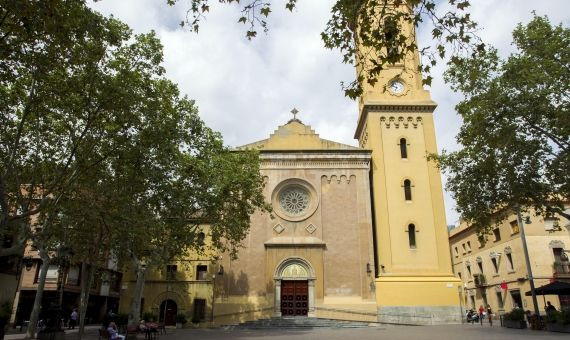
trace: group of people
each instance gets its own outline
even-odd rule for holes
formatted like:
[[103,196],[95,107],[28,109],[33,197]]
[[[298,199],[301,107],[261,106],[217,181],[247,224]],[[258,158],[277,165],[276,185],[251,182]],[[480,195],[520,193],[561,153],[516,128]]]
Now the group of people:
[[479,321],[482,327],[483,324],[483,319],[487,316],[490,326],[492,326],[493,312],[490,305],[487,305],[487,308],[484,308],[481,304],[477,312],[473,309],[468,310],[466,314],[467,322],[471,322],[472,324],[478,321]]
[[[492,326],[493,313],[490,305],[487,305],[487,308],[484,308],[481,304],[477,312],[473,309],[467,310],[466,315],[467,322],[471,322],[472,324],[476,322],[480,322],[481,326],[483,325],[483,320],[485,316],[488,318],[490,326]],[[547,315],[558,310],[548,300],[544,308]],[[528,311],[525,313],[527,317],[527,320],[530,324],[531,313],[532,312]],[[515,305],[515,309],[521,308],[517,305]]]
[[[145,320],[141,320],[137,327],[138,331],[145,334],[145,338],[150,339],[152,338],[153,333],[158,333],[158,327],[159,325],[153,322],[146,323]],[[116,323],[112,320],[107,328],[107,332],[109,336],[109,339],[114,340],[124,340],[126,336],[119,334],[119,332]]]

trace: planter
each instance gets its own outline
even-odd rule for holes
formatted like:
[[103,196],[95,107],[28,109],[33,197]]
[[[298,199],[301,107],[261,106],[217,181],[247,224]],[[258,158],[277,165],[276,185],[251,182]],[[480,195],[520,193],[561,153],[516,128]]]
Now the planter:
[[519,320],[515,321],[511,320],[503,320],[503,326],[507,328],[523,329],[527,328],[527,325],[525,321],[523,320]]
[[570,324],[549,323],[548,323],[546,325],[546,329],[551,332],[557,332],[570,333]]

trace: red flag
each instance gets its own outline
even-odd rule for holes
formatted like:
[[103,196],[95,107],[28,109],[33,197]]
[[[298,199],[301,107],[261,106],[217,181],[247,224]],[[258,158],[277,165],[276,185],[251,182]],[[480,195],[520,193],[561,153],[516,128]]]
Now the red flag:
[[501,289],[506,290],[508,289],[507,283],[506,282],[502,282],[500,285]]

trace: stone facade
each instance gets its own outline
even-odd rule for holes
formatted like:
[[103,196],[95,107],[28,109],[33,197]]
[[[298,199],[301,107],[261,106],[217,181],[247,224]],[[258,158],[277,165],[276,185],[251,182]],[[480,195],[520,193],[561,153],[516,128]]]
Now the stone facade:
[[[495,228],[492,234],[487,236],[487,241],[481,244],[475,230],[463,222],[456,228],[451,230],[449,235],[451,255],[455,275],[463,281],[462,303],[465,309],[472,308],[478,309],[480,305],[488,305],[499,314],[510,311],[517,305],[525,310],[534,310],[532,298],[525,295],[530,289],[519,226],[516,215],[512,213],[506,220]],[[530,223],[525,223],[525,233],[535,287],[540,287],[556,279],[570,282],[570,263],[565,252],[570,248],[570,238],[567,231],[563,226],[570,222],[566,220],[545,219],[529,211]],[[537,297],[540,312],[544,312],[545,301],[550,301],[558,310],[562,304],[570,308],[570,296],[554,296]]]
[[[225,258],[221,262],[227,274],[216,282],[217,291],[216,314],[222,323],[239,321],[250,318],[256,311],[263,310],[266,316],[282,316],[282,281],[308,281],[308,316],[321,316],[321,311],[327,315],[347,313],[355,315],[362,313],[374,313],[374,267],[369,177],[370,151],[321,139],[312,130],[297,119],[293,119],[278,129],[269,139],[244,146],[248,148],[254,147],[260,150],[262,163],[261,170],[266,182],[265,195],[274,208],[274,214],[254,214],[251,219],[251,229],[236,262]],[[299,266],[301,274],[292,276],[284,271],[288,265]],[[237,287],[230,282],[236,277],[241,277],[246,284]],[[298,198],[301,202],[298,207],[290,205]]]

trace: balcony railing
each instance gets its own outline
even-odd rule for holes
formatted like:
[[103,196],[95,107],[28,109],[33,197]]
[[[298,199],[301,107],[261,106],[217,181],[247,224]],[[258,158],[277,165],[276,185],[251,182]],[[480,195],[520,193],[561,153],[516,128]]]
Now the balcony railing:
[[486,278],[484,274],[476,274],[472,277],[474,278],[474,283],[476,287],[479,287],[486,286]]
[[554,275],[561,274],[570,274],[570,261],[556,261],[553,264]]

